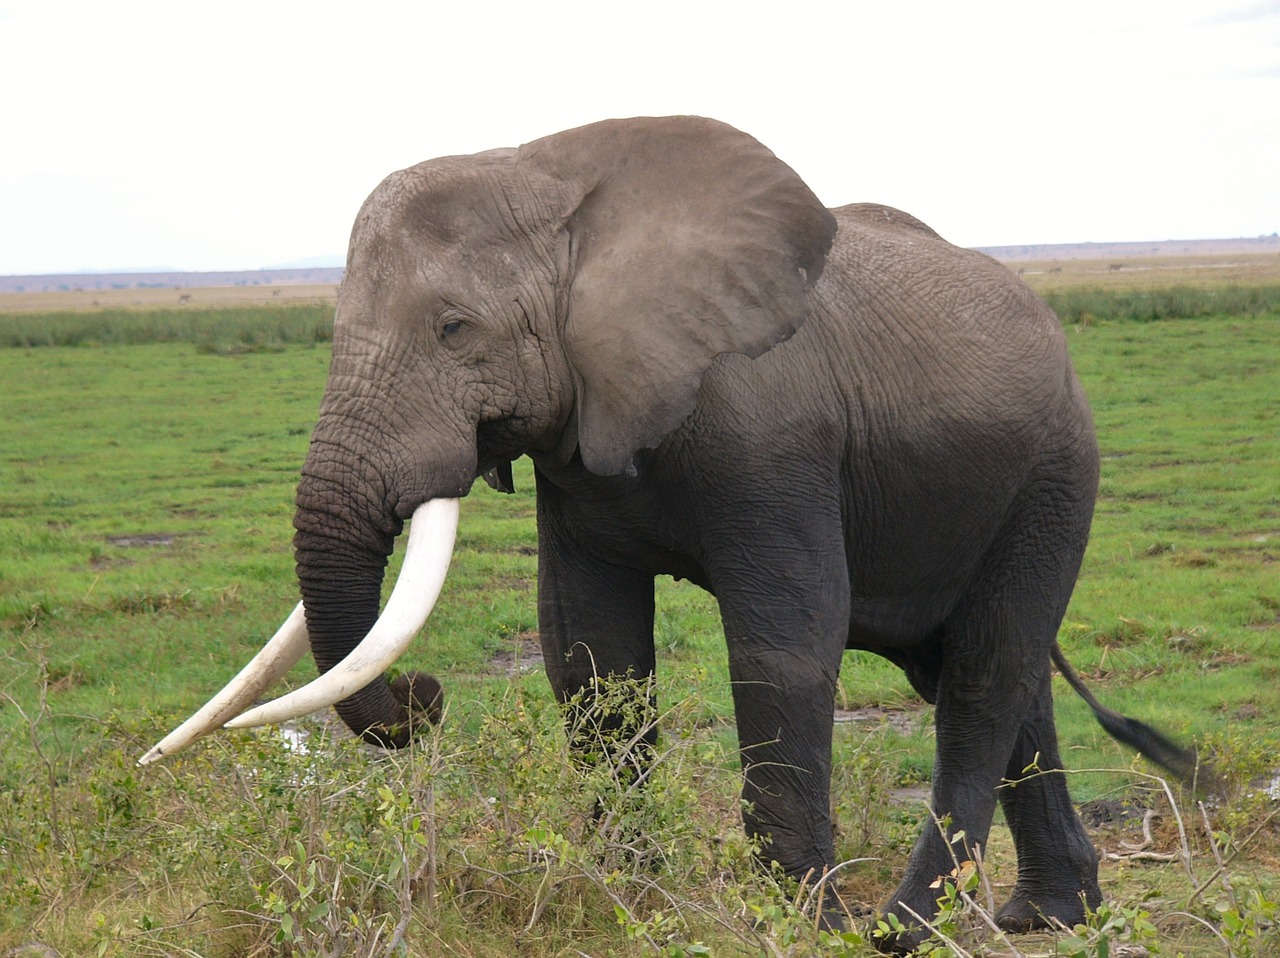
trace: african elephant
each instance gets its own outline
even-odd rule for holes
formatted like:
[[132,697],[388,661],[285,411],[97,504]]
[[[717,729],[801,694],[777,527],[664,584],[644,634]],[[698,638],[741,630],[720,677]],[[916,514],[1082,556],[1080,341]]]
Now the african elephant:
[[[949,244],[914,217],[878,204],[825,209],[796,173],[750,136],[710,119],[678,117],[605,121],[504,150],[435,159],[388,176],[358,212],[337,307],[331,370],[297,494],[295,549],[302,604],[239,679],[145,757],[148,762],[225,723],[239,727],[282,720],[335,702],[346,724],[372,742],[399,747],[440,703],[436,680],[413,673],[391,684],[381,675],[422,625],[445,574],[461,498],[480,475],[507,487],[513,458],[532,457],[537,490],[539,628],[549,682],[565,702],[601,675],[652,675],[655,575],[690,579],[716,596],[726,637],[744,774],[745,826],[790,876],[821,875],[834,864],[829,794],[834,692],[844,649],[871,650],[897,663],[936,710],[937,747],[932,806],[971,845],[985,845],[1001,779],[1023,779],[1025,768],[1062,769],[1051,708],[1051,660],[1069,672],[1055,640],[1085,549],[1098,480],[1098,456],[1090,414],[1055,315],[1002,265]],[[998,792],[1016,844],[1020,877],[998,920],[1009,929],[1076,920],[1100,901],[1096,858],[1060,773],[1035,776]],[[887,908],[905,922],[936,913],[934,880],[954,867],[947,840],[927,823]],[[1152,731],[1090,701],[1112,733],[1182,772],[1191,758]],[[289,696],[240,714],[300,653],[307,639],[322,677]],[[405,569],[381,617],[379,591],[393,541],[412,516]]]

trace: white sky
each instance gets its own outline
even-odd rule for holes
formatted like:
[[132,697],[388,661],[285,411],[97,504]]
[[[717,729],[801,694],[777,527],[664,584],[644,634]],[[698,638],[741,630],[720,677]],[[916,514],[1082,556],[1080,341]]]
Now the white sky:
[[318,255],[342,255],[357,206],[387,172],[430,157],[507,146],[606,117],[692,113],[719,118],[755,135],[798,171],[828,205],[874,200],[907,209],[959,245],[976,245],[1254,236],[1280,230],[1280,2],[1253,0],[1073,0],[1069,3],[935,0],[586,0],[350,0],[346,2],[130,0],[0,0],[0,275],[165,266],[187,270],[259,268]]

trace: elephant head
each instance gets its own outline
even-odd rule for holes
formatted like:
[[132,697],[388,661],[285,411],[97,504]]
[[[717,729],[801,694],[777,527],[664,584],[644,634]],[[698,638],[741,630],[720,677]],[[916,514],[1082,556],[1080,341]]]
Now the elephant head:
[[[355,222],[336,313],[332,365],[297,495],[295,549],[305,617],[298,611],[246,672],[191,720],[190,729],[147,753],[150,761],[231,719],[298,657],[307,637],[322,676],[314,685],[240,717],[235,726],[277,721],[334,702],[349,727],[381,745],[402,745],[439,688],[410,676],[393,687],[381,675],[423,623],[448,559],[457,512],[448,502],[466,494],[475,479],[527,452],[567,463],[576,456],[595,475],[627,474],[638,450],[655,447],[692,412],[703,371],[723,352],[756,356],[790,336],[804,322],[836,222],[796,174],[756,140],[726,125],[697,117],[604,121],[506,150],[433,160],[388,176],[366,201]],[[414,515],[402,579],[379,620],[379,586],[395,538]],[[429,571],[419,571],[418,552],[435,552]]]

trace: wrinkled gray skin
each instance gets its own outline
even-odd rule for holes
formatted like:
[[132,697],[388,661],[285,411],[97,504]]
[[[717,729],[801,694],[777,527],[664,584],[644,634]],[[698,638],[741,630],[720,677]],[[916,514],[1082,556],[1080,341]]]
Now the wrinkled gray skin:
[[[653,578],[662,573],[691,580],[717,596],[726,635],[744,769],[745,825],[793,877],[834,864],[829,792],[834,689],[844,649],[872,650],[901,665],[920,694],[938,707],[933,808],[973,845],[985,845],[1001,777],[1022,778],[1025,767],[1061,768],[1050,699],[1050,653],[1086,546],[1099,465],[1090,415],[1054,314],[997,262],[950,245],[906,213],[868,204],[827,211],[792,171],[752,138],[711,120],[673,118],[607,121],[504,151],[439,159],[390,175],[367,200],[355,225],[338,305],[331,372],[297,497],[295,552],[315,658],[322,672],[340,660],[374,623],[385,562],[403,522],[425,499],[466,495],[475,478],[527,453],[537,468],[540,626],[548,677],[563,700],[599,673],[645,676],[654,671]],[[1071,924],[1100,901],[1095,853],[1072,808],[1063,775],[1050,773],[998,791],[1017,846],[1019,877],[1000,922],[1023,929],[1052,916]],[[406,708],[407,686],[377,682],[338,707],[349,726],[381,744],[402,745],[419,719]],[[935,914],[934,879],[954,866],[937,828],[926,824],[887,911]]]

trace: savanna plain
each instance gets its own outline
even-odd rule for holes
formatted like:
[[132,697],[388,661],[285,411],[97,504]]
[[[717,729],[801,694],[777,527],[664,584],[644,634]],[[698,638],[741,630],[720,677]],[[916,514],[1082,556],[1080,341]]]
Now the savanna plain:
[[[517,463],[515,495],[502,497],[480,484],[465,501],[452,573],[432,619],[402,661],[439,674],[449,695],[444,723],[403,753],[382,753],[355,742],[324,712],[279,729],[217,733],[162,764],[138,769],[136,758],[238,671],[296,602],[290,545],[293,490],[327,371],[332,302],[221,303],[203,295],[197,304],[0,310],[0,956],[666,955],[874,955],[875,906],[893,888],[927,810],[932,716],[891,664],[847,652],[836,705],[835,811],[841,897],[858,918],[843,935],[815,931],[808,907],[818,889],[786,885],[756,867],[738,821],[738,774],[726,658],[713,600],[686,583],[660,582],[657,634],[659,747],[652,781],[638,790],[603,761],[587,768],[568,760],[561,716],[542,677],[535,618],[536,543],[531,467]],[[999,823],[980,863],[957,862],[925,955],[1260,956],[1280,954],[1280,261],[1237,269],[1181,263],[1013,266],[1059,311],[1097,422],[1104,472],[1091,544],[1059,641],[1099,697],[1195,746],[1212,775],[1197,790],[1178,786],[1109,740],[1059,678],[1058,727],[1073,791],[1101,855],[1105,905],[1079,928],[1004,938],[990,920],[1015,878],[1011,842]],[[288,678],[296,686],[314,674],[307,659]]]

